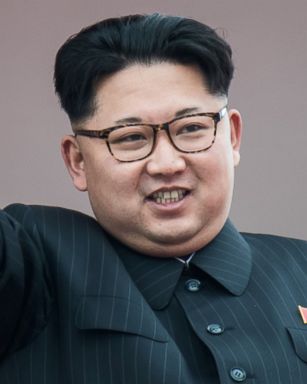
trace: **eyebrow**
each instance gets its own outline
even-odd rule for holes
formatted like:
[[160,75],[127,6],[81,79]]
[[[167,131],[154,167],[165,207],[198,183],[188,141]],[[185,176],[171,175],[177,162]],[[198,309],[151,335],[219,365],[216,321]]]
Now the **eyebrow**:
[[175,118],[180,117],[184,115],[194,113],[195,111],[195,113],[200,111],[200,108],[198,107],[192,107],[190,108],[185,108],[180,110],[175,113]]
[[[143,121],[141,118],[137,117],[128,117],[126,118],[120,119],[115,121],[115,124],[121,125],[122,124],[127,124],[142,123]],[[183,116],[187,114],[199,112],[201,108],[197,107],[192,107],[190,108],[185,108],[180,110],[175,113],[175,118]]]

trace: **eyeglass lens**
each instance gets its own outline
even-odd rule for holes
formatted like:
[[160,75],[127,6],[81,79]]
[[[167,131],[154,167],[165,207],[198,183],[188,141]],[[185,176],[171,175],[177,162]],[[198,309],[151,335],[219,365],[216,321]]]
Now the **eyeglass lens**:
[[[210,116],[193,116],[176,120],[169,125],[169,133],[172,143],[179,151],[188,152],[195,152],[204,150],[211,146],[214,140],[215,128],[215,122]],[[143,125],[136,125],[123,127],[110,132],[108,140],[110,148],[113,154],[118,160],[127,161],[132,161],[146,157],[152,150],[154,144],[155,130],[154,126],[145,124]]]

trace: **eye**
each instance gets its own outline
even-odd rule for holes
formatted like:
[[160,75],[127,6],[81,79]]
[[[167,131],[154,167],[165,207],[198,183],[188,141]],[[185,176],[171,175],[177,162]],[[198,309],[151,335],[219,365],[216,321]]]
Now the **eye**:
[[124,143],[135,142],[147,140],[147,139],[143,134],[137,133],[130,133],[132,134],[127,134],[116,138],[115,142],[118,143]]
[[177,131],[177,135],[188,134],[199,133],[203,133],[210,128],[202,124],[196,123],[190,123],[192,124],[188,124],[182,127]]
[[183,131],[186,132],[193,132],[198,131],[204,129],[205,129],[207,128],[203,126],[198,124],[191,124],[183,128]]
[[109,142],[112,146],[122,150],[136,150],[147,146],[150,140],[150,134],[151,130],[146,129],[146,127],[142,126],[135,126],[131,127],[126,127],[122,128],[112,131],[109,137]]

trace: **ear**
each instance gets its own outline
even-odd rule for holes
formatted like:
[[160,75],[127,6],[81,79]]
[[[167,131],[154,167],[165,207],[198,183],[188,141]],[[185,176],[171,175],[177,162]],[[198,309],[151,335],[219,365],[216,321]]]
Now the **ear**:
[[229,117],[230,125],[231,143],[233,151],[233,158],[234,166],[238,165],[240,161],[240,149],[242,133],[242,120],[241,115],[238,110],[232,109],[228,112]]
[[84,161],[82,153],[78,142],[74,136],[68,135],[62,139],[61,146],[61,152],[66,166],[71,177],[73,181],[74,186],[80,191],[87,191],[87,184],[86,175],[84,167]]

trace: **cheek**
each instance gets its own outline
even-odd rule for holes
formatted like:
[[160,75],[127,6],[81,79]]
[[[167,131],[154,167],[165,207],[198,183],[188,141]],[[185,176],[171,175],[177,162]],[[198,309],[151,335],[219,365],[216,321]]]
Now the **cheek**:
[[215,185],[223,184],[227,184],[229,178],[232,178],[233,170],[234,167],[233,162],[232,152],[227,148],[221,146],[210,153],[208,152],[205,157],[202,161],[200,167],[198,166],[200,177],[204,183],[209,182]]
[[224,202],[228,204],[228,202],[232,195],[233,185],[234,169],[232,153],[228,148],[220,146],[214,151],[208,153],[201,163],[198,174],[202,188],[203,199],[207,199],[209,206],[215,207],[219,205],[224,205]]
[[104,159],[104,162],[96,162],[90,165],[90,172],[87,174],[88,178],[88,190],[93,199],[100,200],[100,205],[123,205],[123,201],[126,205],[129,198],[129,204],[133,202],[133,198],[137,193],[137,189],[139,177],[139,171],[136,167],[132,167],[127,164],[115,162],[113,159]]
[[230,148],[225,148],[224,150],[219,152],[218,158],[215,164],[213,178],[214,176],[214,181],[216,186],[215,191],[220,204],[228,206],[231,200],[233,191],[234,177],[234,168],[232,152]]

